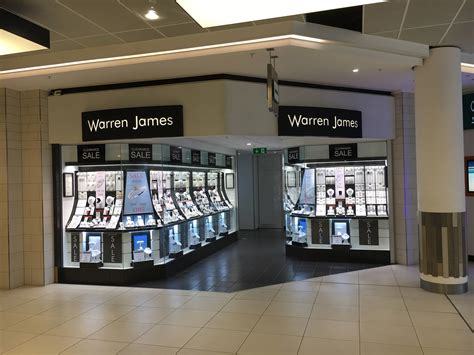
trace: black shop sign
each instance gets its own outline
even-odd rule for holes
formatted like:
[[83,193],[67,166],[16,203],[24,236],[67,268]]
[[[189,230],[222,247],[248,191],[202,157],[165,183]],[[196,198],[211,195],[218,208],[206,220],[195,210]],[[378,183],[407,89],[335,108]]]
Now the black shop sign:
[[82,139],[84,142],[89,141],[97,141],[138,138],[173,137],[183,136],[183,107],[179,105],[173,106],[161,106],[139,107],[114,109],[95,111],[82,112]]
[[216,157],[216,153],[210,153],[209,151],[208,156],[208,166],[212,167],[216,167],[217,162]]
[[336,145],[329,145],[329,154],[330,160],[350,160],[357,159],[357,144],[338,144]]
[[300,160],[300,148],[298,147],[291,147],[293,148],[288,148],[287,153],[288,163],[291,164],[298,163]]
[[80,260],[80,237],[79,233],[72,233],[71,236],[71,262],[79,262]]
[[359,219],[359,245],[379,245],[379,236],[378,221],[369,219]]
[[103,261],[106,263],[122,263],[122,239],[120,234],[110,233],[104,233],[103,238]]
[[77,153],[78,157],[77,158],[79,163],[84,164],[105,163],[105,145],[101,144],[96,144],[94,145],[79,145],[77,148]]
[[182,148],[171,146],[170,149],[170,159],[171,163],[182,163]]
[[191,163],[194,165],[201,165],[201,151],[197,150],[191,150]]
[[280,106],[278,118],[278,136],[316,136],[331,137],[362,138],[362,115],[360,111],[332,108],[293,106]]
[[225,158],[225,167],[229,169],[232,169],[232,156],[230,156],[226,155]]
[[312,230],[312,243],[315,244],[330,244],[330,237],[329,220],[327,219],[313,219],[312,222],[311,226]]
[[152,160],[152,145],[150,144],[129,144],[129,161],[132,162],[151,162]]

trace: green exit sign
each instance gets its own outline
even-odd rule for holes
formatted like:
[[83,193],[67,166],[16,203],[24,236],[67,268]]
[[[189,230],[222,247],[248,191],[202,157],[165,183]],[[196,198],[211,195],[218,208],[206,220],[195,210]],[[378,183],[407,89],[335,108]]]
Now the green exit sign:
[[253,154],[266,154],[267,152],[267,148],[261,147],[259,148],[254,148],[253,150]]

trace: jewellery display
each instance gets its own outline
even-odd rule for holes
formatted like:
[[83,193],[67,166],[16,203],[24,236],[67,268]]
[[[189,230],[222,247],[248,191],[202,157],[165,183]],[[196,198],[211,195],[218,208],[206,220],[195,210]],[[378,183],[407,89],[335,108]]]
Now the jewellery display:
[[[204,240],[211,242],[232,232],[236,226],[234,208],[235,189],[227,190],[223,180],[230,169],[187,168],[170,166],[166,171],[159,166],[147,168],[143,164],[125,167],[121,170],[110,170],[106,167],[92,171],[93,166],[76,165],[68,163],[66,173],[71,173],[71,168],[76,169],[73,173],[76,182],[74,185],[75,193],[70,196],[62,196],[64,213],[69,214],[69,220],[65,223],[64,238],[64,260],[68,267],[89,267],[82,263],[95,263],[94,267],[117,267],[121,263],[121,268],[136,267],[150,267],[185,254],[192,249],[199,248]],[[156,261],[148,264],[139,264],[140,261]],[[314,213],[314,205],[306,210]],[[148,239],[139,239],[146,235]],[[116,166],[111,161],[109,166]],[[99,240],[92,240],[96,235]]]

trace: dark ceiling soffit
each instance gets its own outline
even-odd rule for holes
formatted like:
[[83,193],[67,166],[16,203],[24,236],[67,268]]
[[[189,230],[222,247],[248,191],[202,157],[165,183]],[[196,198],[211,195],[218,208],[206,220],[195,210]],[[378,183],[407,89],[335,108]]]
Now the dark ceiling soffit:
[[4,30],[11,33],[29,40],[45,47],[50,48],[50,32],[46,29],[16,15],[0,7],[0,29]]
[[[205,81],[228,80],[267,84],[267,78],[261,78],[228,74],[214,74],[212,75],[208,75],[178,78],[155,80],[110,84],[59,89],[51,90],[49,94],[51,96],[56,96],[70,94],[89,92],[124,89],[142,87],[156,86]],[[375,95],[392,96],[391,92],[385,91],[367,89],[336,86],[301,82],[293,81],[279,80],[279,85],[304,88],[351,92]]]
[[352,7],[338,9],[318,12],[306,14],[306,21],[312,23],[335,27],[359,32],[363,32],[363,6],[356,6]]

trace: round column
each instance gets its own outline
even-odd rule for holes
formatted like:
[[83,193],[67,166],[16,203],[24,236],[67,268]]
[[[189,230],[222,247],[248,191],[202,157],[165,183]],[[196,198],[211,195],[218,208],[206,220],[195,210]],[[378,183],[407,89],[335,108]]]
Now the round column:
[[415,112],[416,134],[416,153],[419,223],[419,244],[420,258],[419,262],[421,287],[432,292],[449,293],[462,293],[467,291],[468,284],[467,273],[467,255],[464,218],[465,212],[464,165],[464,153],[462,107],[462,92],[460,50],[454,47],[438,47],[430,50],[430,56],[425,60],[423,66],[415,68]]

